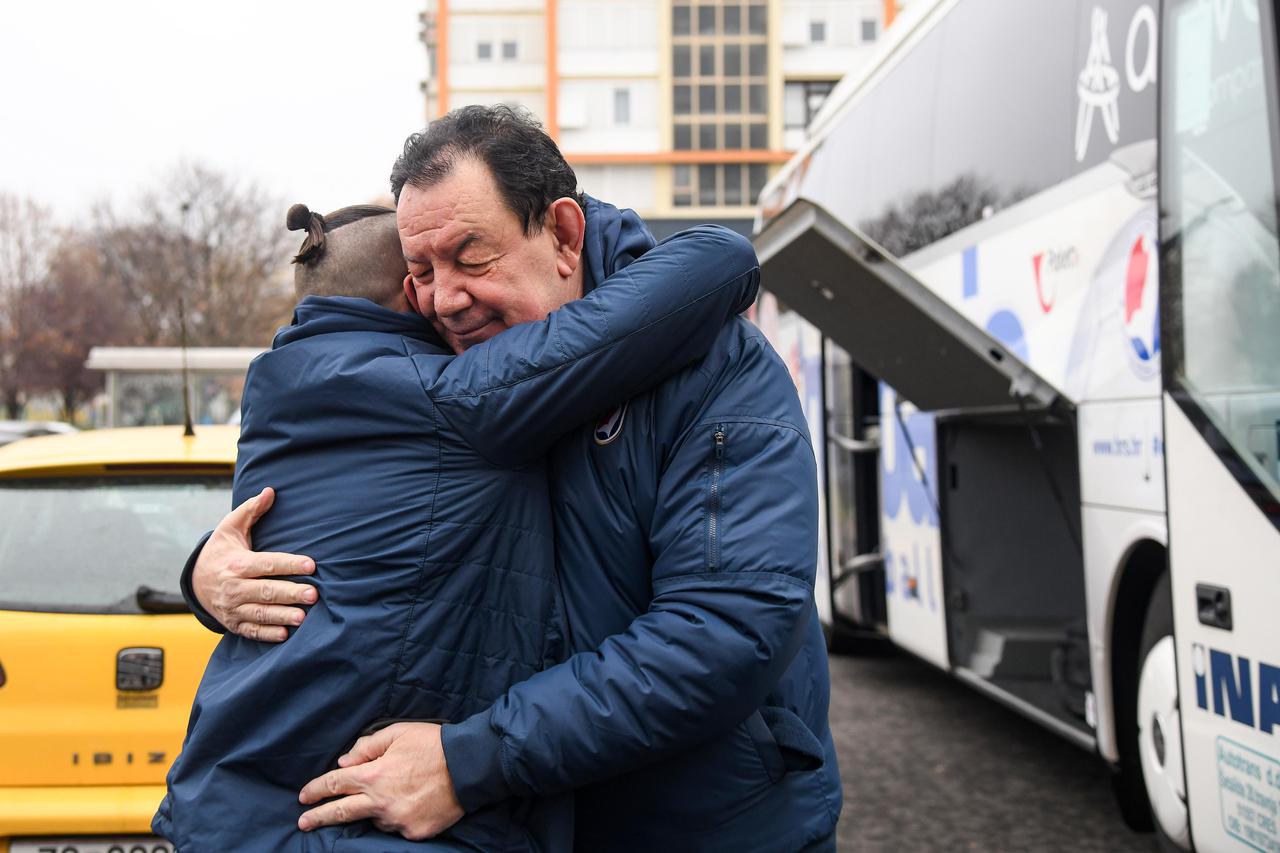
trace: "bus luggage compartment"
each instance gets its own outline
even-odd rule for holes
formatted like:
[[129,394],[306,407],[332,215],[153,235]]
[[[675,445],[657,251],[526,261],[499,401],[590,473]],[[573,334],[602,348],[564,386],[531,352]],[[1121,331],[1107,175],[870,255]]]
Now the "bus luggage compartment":
[[949,651],[956,674],[1077,741],[1092,737],[1086,719],[1086,697],[1091,686],[1085,615],[1084,569],[1080,543],[1080,484],[1074,419],[1051,413],[1025,411],[1006,414],[944,418],[938,421],[941,532]]

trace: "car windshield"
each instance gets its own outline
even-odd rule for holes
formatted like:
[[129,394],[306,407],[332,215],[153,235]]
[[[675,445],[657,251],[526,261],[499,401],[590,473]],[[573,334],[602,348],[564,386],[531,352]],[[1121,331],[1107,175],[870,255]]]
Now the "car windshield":
[[200,536],[212,527],[230,507],[231,477],[205,476],[133,477],[82,477],[0,480],[0,609],[69,612],[120,613],[145,612],[138,599],[139,588],[145,586],[161,594],[178,594],[181,569]]

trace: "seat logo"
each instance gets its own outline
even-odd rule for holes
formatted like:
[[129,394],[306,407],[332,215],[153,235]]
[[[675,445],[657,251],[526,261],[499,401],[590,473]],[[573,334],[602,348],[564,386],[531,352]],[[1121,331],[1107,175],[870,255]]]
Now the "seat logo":
[[604,446],[613,442],[620,434],[624,425],[625,417],[629,404],[625,402],[613,408],[598,419],[594,429],[594,440],[597,445]]
[[120,650],[117,656],[116,679],[117,689],[121,691],[139,691],[156,689],[163,683],[164,667],[163,649],[154,647],[134,647]]

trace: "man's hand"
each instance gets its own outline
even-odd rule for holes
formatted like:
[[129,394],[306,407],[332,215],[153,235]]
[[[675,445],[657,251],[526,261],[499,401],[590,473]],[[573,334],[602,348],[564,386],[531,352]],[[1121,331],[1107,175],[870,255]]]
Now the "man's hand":
[[358,740],[351,751],[339,758],[339,768],[309,782],[300,793],[299,801],[307,806],[327,798],[340,797],[303,813],[297,824],[302,831],[309,831],[321,826],[339,824],[370,818],[378,829],[399,834],[412,841],[433,837],[457,822],[465,814],[455,795],[442,747],[440,726],[432,723],[396,723]]
[[315,603],[317,596],[315,588],[309,584],[266,579],[272,577],[312,574],[315,570],[314,560],[290,554],[252,551],[251,527],[269,510],[274,501],[274,489],[266,488],[259,495],[246,501],[223,518],[203,547],[193,570],[192,589],[200,605],[229,631],[253,640],[282,643],[288,636],[286,627],[300,625],[305,613],[298,605]]

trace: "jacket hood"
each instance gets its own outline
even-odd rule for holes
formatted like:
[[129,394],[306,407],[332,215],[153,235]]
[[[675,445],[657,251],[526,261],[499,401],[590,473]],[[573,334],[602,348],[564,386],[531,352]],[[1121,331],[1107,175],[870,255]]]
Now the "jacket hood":
[[584,244],[584,295],[590,292],[612,274],[624,268],[655,245],[655,240],[639,216],[632,209],[622,209],[585,195],[586,234]]
[[363,298],[307,296],[299,302],[295,308],[292,325],[279,329],[273,341],[272,348],[277,349],[289,343],[317,335],[341,332],[380,332],[413,338],[439,347],[451,353],[434,329],[418,314],[392,311]]

